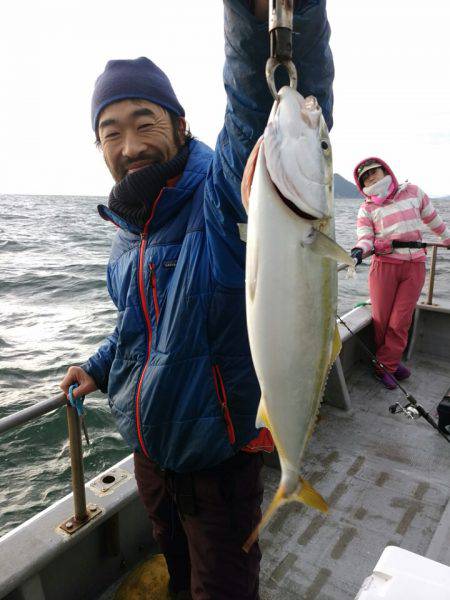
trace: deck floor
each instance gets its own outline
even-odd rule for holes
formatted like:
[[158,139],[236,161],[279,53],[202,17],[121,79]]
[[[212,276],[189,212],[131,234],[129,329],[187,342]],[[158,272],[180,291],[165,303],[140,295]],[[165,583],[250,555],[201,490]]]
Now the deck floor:
[[[323,515],[301,505],[287,505],[281,508],[260,538],[263,551],[261,585],[261,600],[353,600],[364,580],[371,572],[386,545],[396,545],[425,556],[450,497],[450,446],[422,419],[415,423],[401,415],[391,415],[388,411],[389,404],[405,399],[399,390],[388,391],[373,378],[370,367],[360,364],[347,379],[353,408],[348,413],[324,404],[321,410],[322,418],[310,443],[301,469],[302,475],[311,482],[329,503],[329,515]],[[449,363],[418,355],[410,363],[412,377],[404,382],[407,390],[432,414],[450,385]],[[265,504],[270,500],[278,484],[279,471],[266,467]],[[439,558],[445,563],[448,554]]]
[[[386,391],[373,376],[370,367],[362,364],[354,369],[347,381],[353,407],[348,413],[324,404],[321,409],[321,419],[308,447],[301,469],[302,474],[327,499],[330,509],[327,516],[301,505],[286,505],[279,510],[260,537],[263,556],[261,567],[261,600],[353,600],[366,577],[370,575],[385,546],[393,544],[425,556],[438,527],[450,498],[450,446],[422,419],[415,423],[400,415],[391,415],[388,411],[389,405],[404,398],[398,390]],[[450,385],[450,369],[448,363],[417,355],[409,364],[414,374],[404,385],[431,414]],[[280,475],[277,469],[265,467],[265,507],[275,493]],[[113,599],[117,582],[99,600]],[[441,561],[450,564],[450,552],[447,546]],[[450,518],[448,509],[445,518]]]

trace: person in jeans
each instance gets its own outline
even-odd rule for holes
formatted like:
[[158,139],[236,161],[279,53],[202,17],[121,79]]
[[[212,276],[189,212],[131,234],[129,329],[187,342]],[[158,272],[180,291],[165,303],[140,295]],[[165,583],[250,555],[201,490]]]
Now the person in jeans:
[[358,265],[366,254],[374,253],[369,273],[369,285],[377,359],[385,368],[376,367],[376,374],[386,388],[393,390],[396,386],[394,378],[399,381],[410,377],[410,370],[400,362],[408,340],[408,334],[415,308],[425,280],[426,251],[419,246],[422,239],[422,224],[426,224],[439,237],[446,246],[450,248],[450,232],[427,196],[419,187],[408,182],[399,184],[391,168],[382,160],[376,157],[371,157],[358,163],[354,170],[354,177],[357,187],[365,197],[357,215],[357,243],[351,252]]
[[[92,126],[107,166],[115,181],[107,205],[98,206],[100,216],[117,227],[107,271],[107,287],[118,312],[115,330],[83,365],[70,367],[61,385],[66,394],[70,385],[78,382],[75,397],[100,389],[107,395],[120,432],[134,453],[136,482],[168,566],[171,596],[199,600],[258,600],[260,552],[258,542],[246,554],[241,547],[260,519],[263,488],[261,479],[262,451],[274,449],[268,430],[254,428],[260,393],[250,354],[245,315],[245,244],[240,240],[238,224],[247,221],[240,194],[241,179],[248,155],[264,129],[273,103],[265,78],[265,64],[269,54],[268,0],[224,0],[225,22],[225,56],[224,81],[227,97],[225,120],[214,151],[186,132],[185,113],[166,74],[147,58],[110,60],[96,82],[92,100]],[[300,92],[315,95],[331,128],[333,63],[329,45],[330,32],[324,0],[301,0],[295,8],[293,58],[300,74]],[[208,93],[208,76],[205,72],[205,87],[199,93]]]

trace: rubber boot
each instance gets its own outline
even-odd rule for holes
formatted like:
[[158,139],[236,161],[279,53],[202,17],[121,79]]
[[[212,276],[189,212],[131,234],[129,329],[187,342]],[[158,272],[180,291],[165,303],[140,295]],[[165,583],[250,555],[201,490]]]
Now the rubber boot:
[[411,375],[411,371],[404,365],[400,362],[394,374],[394,377],[399,381],[406,379]]
[[386,373],[388,372],[384,372],[379,374],[377,372],[376,376],[377,378],[387,389],[392,390],[396,388],[397,387],[395,381],[393,377],[393,375]]

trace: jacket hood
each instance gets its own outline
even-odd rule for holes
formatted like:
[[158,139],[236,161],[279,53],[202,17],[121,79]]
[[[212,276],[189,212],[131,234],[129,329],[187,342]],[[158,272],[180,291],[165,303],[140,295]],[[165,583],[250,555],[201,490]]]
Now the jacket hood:
[[361,194],[365,197],[366,201],[371,202],[370,197],[364,193],[357,176],[357,171],[361,164],[366,162],[370,160],[371,161],[379,163],[385,169],[386,173],[390,175],[394,184],[394,189],[388,197],[389,198],[393,197],[397,191],[399,186],[397,179],[394,173],[387,163],[378,157],[370,156],[358,162],[354,169],[353,174],[356,185]]

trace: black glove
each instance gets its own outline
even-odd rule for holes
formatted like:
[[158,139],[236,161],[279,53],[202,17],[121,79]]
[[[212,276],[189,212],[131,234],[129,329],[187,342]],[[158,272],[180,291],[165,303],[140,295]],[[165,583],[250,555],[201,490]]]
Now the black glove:
[[361,248],[357,247],[351,249],[351,257],[356,260],[356,266],[362,263],[363,250]]

